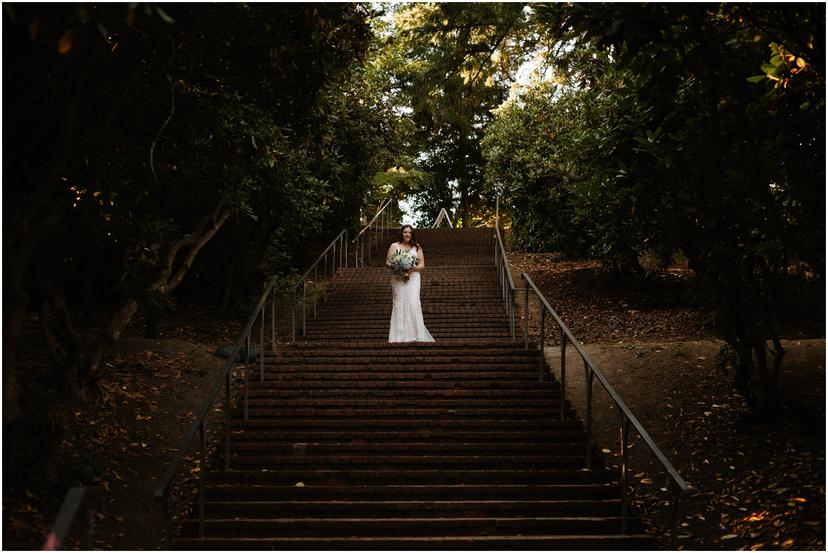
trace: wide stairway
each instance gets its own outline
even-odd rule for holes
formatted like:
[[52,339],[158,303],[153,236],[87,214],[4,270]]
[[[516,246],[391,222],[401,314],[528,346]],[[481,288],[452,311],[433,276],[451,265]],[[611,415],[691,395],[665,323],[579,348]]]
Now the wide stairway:
[[421,293],[425,324],[437,341],[432,344],[387,344],[391,304],[389,273],[383,264],[384,246],[367,267],[345,269],[333,279],[326,303],[320,303],[316,319],[307,320],[307,336],[265,357],[265,380],[251,379],[248,421],[238,409],[231,421],[230,471],[217,469],[206,472],[205,537],[198,539],[197,507],[185,522],[174,546],[179,549],[649,549],[655,546],[637,519],[630,519],[629,534],[622,533],[619,473],[605,468],[601,456],[592,450],[592,470],[586,470],[586,433],[573,412],[560,401],[559,387],[552,377],[539,382],[539,353],[512,341],[494,265],[494,237],[492,229],[429,229],[416,232],[426,254]]

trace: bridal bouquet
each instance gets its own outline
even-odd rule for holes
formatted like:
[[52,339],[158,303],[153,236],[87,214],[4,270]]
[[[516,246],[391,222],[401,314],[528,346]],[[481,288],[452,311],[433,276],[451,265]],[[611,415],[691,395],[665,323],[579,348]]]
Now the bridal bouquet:
[[416,256],[412,256],[408,253],[398,249],[391,259],[391,266],[392,272],[396,275],[403,276],[407,281],[409,278],[411,268],[416,265],[417,260]]

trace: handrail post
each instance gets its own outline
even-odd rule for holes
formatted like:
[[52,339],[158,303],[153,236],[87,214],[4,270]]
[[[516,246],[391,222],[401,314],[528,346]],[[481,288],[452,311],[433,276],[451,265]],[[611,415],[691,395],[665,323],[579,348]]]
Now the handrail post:
[[261,347],[259,355],[260,359],[260,382],[264,382],[264,353],[265,349],[264,338],[265,314],[265,307],[266,306],[262,305],[260,327],[260,343]]
[[296,287],[293,290],[293,296],[291,306],[291,327],[292,329],[291,334],[291,343],[294,343],[296,340],[296,300],[297,296]]
[[511,288],[509,291],[509,301],[508,305],[509,309],[509,315],[510,327],[512,342],[516,342],[515,316],[514,293]]
[[500,228],[499,225],[499,220],[500,222],[499,215],[499,210],[500,196],[499,193],[496,197],[496,214],[495,219],[496,223],[496,228]]
[[567,338],[563,328],[561,328],[560,337],[560,385],[561,407],[561,420],[565,420],[566,385],[566,348]]
[[274,285],[272,292],[271,301],[271,336],[272,350],[275,354],[276,350],[276,290]]
[[224,443],[224,466],[225,470],[229,470],[230,436],[230,421],[231,399],[231,391],[233,370],[231,368],[227,373],[224,415],[224,423],[225,436]]
[[200,427],[200,459],[199,482],[199,507],[198,526],[199,538],[204,538],[205,528],[205,519],[204,515],[205,507],[205,483],[206,461],[206,431],[207,417],[202,420]]
[[314,268],[314,275],[313,290],[314,294],[313,303],[313,316],[315,320],[317,317],[317,310],[318,288],[319,284],[318,283],[318,266]]
[[586,410],[587,408],[586,433],[586,461],[587,469],[591,471],[592,465],[592,399],[593,395],[592,391],[594,374],[585,359],[584,361],[586,392]]
[[544,352],[545,330],[545,308],[541,303],[540,308],[540,323],[539,346],[540,355],[539,356],[539,382],[544,382]]
[[527,284],[524,279],[524,329],[525,349],[529,350],[529,336],[528,332],[529,326],[529,288],[528,283]]
[[250,367],[249,363],[250,357],[250,335],[251,329],[248,333],[245,339],[245,353],[244,376],[244,386],[245,390],[244,405],[244,420],[248,421],[249,405],[249,375]]
[[306,338],[306,296],[307,282],[304,278],[303,281],[302,306],[302,336]]
[[629,501],[628,486],[629,477],[628,472],[628,448],[629,426],[629,420],[621,411],[619,414],[621,419],[620,432],[621,457],[622,513],[622,534],[628,534]]

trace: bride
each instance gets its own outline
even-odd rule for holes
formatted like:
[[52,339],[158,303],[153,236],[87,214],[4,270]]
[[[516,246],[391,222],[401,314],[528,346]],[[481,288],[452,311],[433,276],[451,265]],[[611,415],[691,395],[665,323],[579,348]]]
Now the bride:
[[422,247],[415,240],[413,227],[409,224],[405,224],[401,228],[400,240],[392,244],[388,251],[386,259],[386,266],[392,269],[392,261],[395,257],[399,260],[404,256],[409,256],[405,264],[412,263],[407,274],[392,273],[391,283],[393,295],[393,307],[391,317],[389,335],[389,342],[435,342],[433,338],[424,325],[420,299],[420,274],[424,268],[424,259]]

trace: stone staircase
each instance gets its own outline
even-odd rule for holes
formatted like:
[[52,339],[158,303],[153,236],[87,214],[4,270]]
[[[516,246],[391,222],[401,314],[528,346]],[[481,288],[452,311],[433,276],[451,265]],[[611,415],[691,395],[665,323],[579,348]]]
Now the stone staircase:
[[333,279],[327,301],[319,304],[317,318],[309,320],[302,341],[265,355],[265,381],[251,380],[248,421],[240,410],[231,417],[231,470],[206,471],[205,537],[198,538],[198,521],[186,519],[174,547],[185,549],[652,549],[654,541],[633,518],[627,535],[622,534],[620,489],[617,472],[604,468],[603,459],[593,450],[592,470],[586,470],[586,436],[581,423],[561,400],[557,381],[538,382],[539,353],[511,341],[493,260],[494,238],[491,229],[432,229],[416,231],[427,258],[421,293],[425,323],[436,340],[434,344],[405,345],[387,343],[391,304],[389,274],[383,263],[384,250],[367,267],[346,269]]

